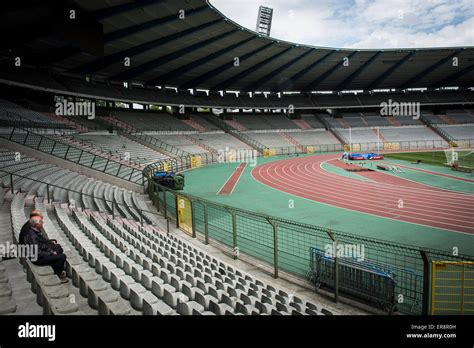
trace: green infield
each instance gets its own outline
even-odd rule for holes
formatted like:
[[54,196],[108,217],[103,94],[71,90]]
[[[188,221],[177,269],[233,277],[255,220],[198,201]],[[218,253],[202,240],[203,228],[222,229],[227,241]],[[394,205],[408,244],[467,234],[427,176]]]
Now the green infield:
[[385,157],[413,162],[421,161],[422,163],[442,166],[446,166],[450,162],[451,162],[454,155],[454,160],[461,166],[469,168],[474,168],[474,152],[469,150],[461,150],[451,149],[453,150],[441,151],[413,152],[400,153],[388,154],[384,154]]

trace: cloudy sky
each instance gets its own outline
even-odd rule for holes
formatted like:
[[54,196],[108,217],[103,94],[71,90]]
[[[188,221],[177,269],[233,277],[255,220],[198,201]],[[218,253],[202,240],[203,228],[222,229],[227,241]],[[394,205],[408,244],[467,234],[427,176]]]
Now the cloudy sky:
[[211,4],[228,17],[245,27],[255,30],[258,8],[261,4],[274,9],[271,36],[283,40],[316,46],[354,48],[396,48],[429,47],[474,46],[474,0],[210,0]]

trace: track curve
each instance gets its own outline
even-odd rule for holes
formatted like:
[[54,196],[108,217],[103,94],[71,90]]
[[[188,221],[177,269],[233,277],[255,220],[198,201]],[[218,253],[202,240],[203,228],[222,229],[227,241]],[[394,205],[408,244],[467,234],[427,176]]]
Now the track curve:
[[449,230],[463,233],[474,234],[474,194],[455,192],[429,186],[378,172],[372,172],[368,175],[372,181],[362,181],[326,171],[320,166],[324,163],[339,158],[334,154],[288,159],[271,162],[255,167],[252,172],[253,178],[259,182],[275,189],[300,197],[337,207],[400,221]]

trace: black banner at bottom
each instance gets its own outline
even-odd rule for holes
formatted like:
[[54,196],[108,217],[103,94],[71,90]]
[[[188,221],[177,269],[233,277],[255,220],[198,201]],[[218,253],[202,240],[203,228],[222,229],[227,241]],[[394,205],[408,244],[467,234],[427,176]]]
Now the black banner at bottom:
[[64,316],[60,317],[32,316],[0,316],[0,348],[35,345],[39,347],[58,346],[98,346],[113,345],[142,346],[150,344],[155,346],[234,345],[242,345],[246,347],[250,345],[281,345],[294,347],[298,345],[340,344],[346,346],[354,345],[401,346],[434,346],[443,345],[451,347],[459,346],[474,347],[474,317],[372,316],[223,316],[219,317],[205,316],[174,316],[152,317],[127,316],[121,317],[91,316]]

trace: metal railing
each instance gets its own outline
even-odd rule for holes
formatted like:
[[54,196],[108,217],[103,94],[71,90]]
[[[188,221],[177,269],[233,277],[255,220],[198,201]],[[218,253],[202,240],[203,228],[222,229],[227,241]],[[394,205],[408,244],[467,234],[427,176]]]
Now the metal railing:
[[215,163],[219,161],[219,155],[212,153],[203,153],[201,154],[193,155],[189,155],[184,157],[180,157],[165,159],[156,162],[148,165],[143,169],[145,179],[151,178],[155,172],[162,171],[177,172],[181,172],[191,168],[210,164]]
[[[111,214],[114,217],[123,217],[122,211],[128,211],[130,205],[118,202],[91,194],[89,194],[60,185],[55,184],[27,176],[18,174],[8,171],[0,170],[0,173],[4,173],[4,175],[0,175],[0,179],[8,175],[8,180],[3,180],[4,184],[8,183],[5,187],[9,189],[12,194],[16,192],[21,193],[21,180],[29,180],[44,185],[44,194],[37,197],[43,197],[49,202],[54,202],[53,194],[55,189],[60,189],[70,193],[74,193],[80,196],[80,203],[70,199],[68,202],[60,202],[63,203],[67,203],[69,207],[72,207],[82,209],[88,209],[84,203],[84,199],[87,197],[91,198],[94,202],[94,206],[92,210]],[[162,218],[162,214],[160,214],[155,211],[144,209],[135,205],[131,208],[138,212],[138,218],[132,215],[133,219],[141,223],[152,223],[150,216],[152,215],[158,218]],[[100,201],[106,209],[106,211],[100,210],[97,205],[96,201]],[[42,193],[43,191],[38,187],[36,190],[37,193]]]
[[449,147],[455,147],[460,149],[465,148],[474,148],[474,139],[466,139],[464,140],[455,140],[449,143],[443,140],[426,140],[410,141],[376,142],[352,143],[351,149],[348,144],[344,145],[340,144],[330,144],[304,145],[301,147],[296,146],[278,147],[269,148],[270,153],[277,155],[285,155],[304,154],[319,153],[343,151],[361,152],[368,151],[392,151],[415,150],[426,150],[445,149]]
[[443,138],[450,143],[456,140],[449,134],[441,128],[436,124],[434,123],[428,118],[422,115],[420,117],[420,120],[424,123],[430,128],[431,128],[438,134]]
[[31,148],[56,157],[111,175],[130,182],[142,185],[144,184],[144,178],[141,169],[134,168],[115,160],[97,155],[80,148],[59,141],[44,135],[39,134],[25,129],[14,127],[9,134],[0,134],[0,136],[8,140]]

